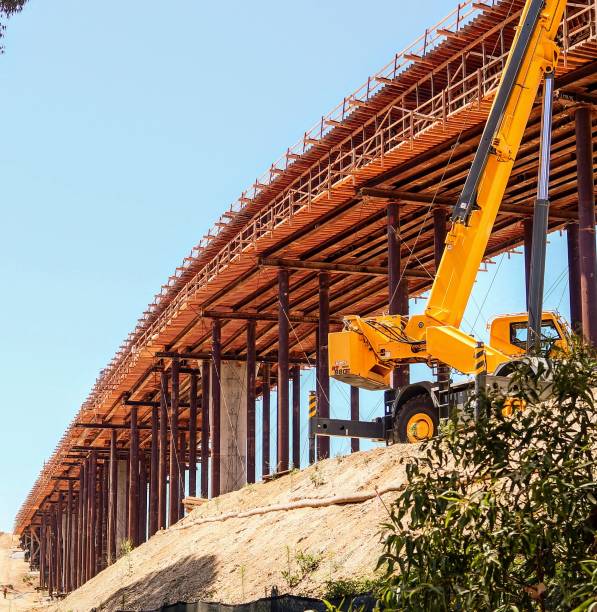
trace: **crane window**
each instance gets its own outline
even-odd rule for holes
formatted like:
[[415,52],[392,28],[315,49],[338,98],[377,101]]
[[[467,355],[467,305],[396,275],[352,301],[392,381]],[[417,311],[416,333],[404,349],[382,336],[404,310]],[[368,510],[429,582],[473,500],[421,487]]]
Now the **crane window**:
[[[528,335],[528,322],[521,322],[519,323],[510,323],[510,341],[513,345],[526,350]],[[553,321],[551,320],[542,320],[541,331],[542,347],[549,350],[556,341],[560,339],[560,335]]]

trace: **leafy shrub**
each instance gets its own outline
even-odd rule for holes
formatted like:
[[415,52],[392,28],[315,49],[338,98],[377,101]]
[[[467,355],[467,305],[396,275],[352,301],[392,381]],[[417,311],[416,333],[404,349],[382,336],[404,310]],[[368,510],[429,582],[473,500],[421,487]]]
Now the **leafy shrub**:
[[504,417],[510,404],[504,395],[494,391],[477,398],[478,420],[455,414],[439,436],[422,445],[420,455],[407,464],[407,486],[391,508],[391,518],[385,526],[384,552],[378,564],[386,573],[380,605],[387,610],[471,610],[480,611],[597,609],[597,481],[597,418],[593,392],[597,386],[597,361],[594,351],[579,344],[569,356],[536,366],[529,360],[516,367],[509,390],[524,408]]

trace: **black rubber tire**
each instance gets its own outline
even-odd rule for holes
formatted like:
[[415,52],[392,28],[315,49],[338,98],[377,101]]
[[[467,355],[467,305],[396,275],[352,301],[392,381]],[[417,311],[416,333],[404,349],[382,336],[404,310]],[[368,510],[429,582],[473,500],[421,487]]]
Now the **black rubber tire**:
[[407,425],[410,418],[417,413],[423,413],[427,415],[431,418],[433,425],[433,435],[436,435],[439,429],[439,417],[438,410],[434,405],[430,396],[425,393],[421,393],[410,398],[399,407],[394,417],[393,436],[394,442],[403,443],[409,443],[407,432]]

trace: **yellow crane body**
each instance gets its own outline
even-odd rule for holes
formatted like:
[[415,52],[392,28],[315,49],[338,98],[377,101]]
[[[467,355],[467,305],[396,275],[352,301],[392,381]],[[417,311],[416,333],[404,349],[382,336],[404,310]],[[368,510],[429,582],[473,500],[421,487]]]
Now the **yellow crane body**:
[[[471,374],[478,370],[477,339],[459,329],[511,173],[531,111],[544,75],[555,70],[559,51],[555,41],[567,0],[527,0],[493,103],[480,147],[485,137],[485,151],[478,151],[461,198],[455,207],[443,254],[430,292],[424,314],[408,317],[393,315],[365,318],[354,316],[345,317],[345,330],[329,335],[329,363],[331,376],[353,385],[369,389],[390,388],[390,371],[398,365],[409,363],[444,363],[461,372]],[[491,373],[501,364],[525,352],[517,342],[512,342],[512,328],[528,322],[528,314],[499,316],[492,323],[489,344],[484,347],[486,370]],[[555,344],[564,347],[566,343],[566,324],[554,312],[543,312],[542,325],[548,330],[556,330],[550,336]]]

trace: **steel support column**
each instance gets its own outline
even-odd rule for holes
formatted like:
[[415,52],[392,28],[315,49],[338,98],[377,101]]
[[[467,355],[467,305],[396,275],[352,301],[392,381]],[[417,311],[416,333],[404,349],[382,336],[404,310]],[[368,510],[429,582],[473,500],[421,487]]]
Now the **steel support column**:
[[149,502],[149,537],[153,536],[158,531],[158,507],[159,503],[158,488],[158,446],[159,442],[158,438],[159,434],[158,428],[159,418],[159,410],[158,406],[153,406],[151,414],[151,431],[150,464]]
[[575,114],[576,151],[577,167],[579,241],[580,282],[582,323],[582,332],[586,341],[597,347],[597,317],[595,313],[597,301],[597,252],[595,232],[595,211],[592,134],[592,107],[588,105],[578,107]]
[[82,562],[83,568],[82,583],[86,582],[91,577],[89,569],[90,569],[90,544],[91,540],[90,536],[91,522],[90,508],[91,488],[90,482],[91,464],[91,458],[89,455],[86,461],[85,478],[85,496],[84,517],[84,525],[85,529],[84,538],[84,546]]
[[[329,418],[330,414],[330,383],[328,363],[329,308],[329,274],[324,272],[319,274],[319,311],[318,344],[316,372],[317,413],[319,417],[325,418]],[[330,438],[326,436],[317,437],[316,451],[318,460],[324,459],[330,456]]]
[[117,431],[112,429],[110,443],[110,457],[109,461],[110,469],[109,485],[108,504],[108,524],[107,547],[107,559],[108,565],[116,561],[116,534],[117,512],[117,493],[118,489],[117,482],[118,477],[117,466],[117,455],[116,451],[117,437]]
[[169,498],[169,524],[173,525],[179,520],[179,491],[180,473],[178,443],[178,426],[180,394],[179,359],[173,357],[171,365],[171,399],[170,424],[169,457],[170,461],[169,478],[170,485]]
[[80,534],[79,515],[78,508],[79,510],[79,496],[73,493],[73,514],[72,519],[73,523],[72,542],[72,552],[71,575],[71,591],[77,589],[77,575],[79,559],[78,539]]
[[168,379],[166,371],[160,371],[160,394],[159,437],[159,457],[158,480],[158,529],[165,529],[167,526],[167,480],[168,476],[167,467],[167,454],[168,450],[167,445],[168,419],[167,413],[168,407]]
[[85,535],[86,481],[86,469],[85,462],[81,462],[79,477],[78,521],[77,544],[76,589],[83,583],[84,567]]
[[287,269],[278,269],[278,301],[279,305],[278,316],[278,340],[277,405],[277,460],[276,471],[286,471],[289,467],[289,322],[288,318],[289,308],[289,274]]
[[221,369],[221,325],[220,320],[214,319],[212,325],[212,350],[211,373],[211,396],[212,401],[211,428],[211,497],[217,497],[220,493],[220,460],[221,462],[220,449],[221,387],[220,375]]
[[97,455],[96,451],[91,451],[89,459],[88,498],[89,517],[88,534],[88,560],[87,581],[96,575],[96,561],[97,543],[95,538],[96,534],[96,523],[97,519],[96,508],[97,461]]
[[147,464],[144,450],[141,450],[139,456],[139,485],[138,534],[138,543],[141,544],[145,542],[147,538],[147,487],[148,483],[147,476]]
[[581,283],[580,276],[579,237],[579,226],[577,222],[568,223],[566,230],[567,238],[567,248],[569,288],[570,325],[573,332],[578,334],[582,333]]
[[137,406],[132,406],[130,413],[130,446],[128,478],[129,479],[127,537],[134,548],[138,545],[138,530],[139,488],[139,444],[138,417],[138,410]]
[[55,586],[58,593],[64,593],[63,574],[63,531],[62,527],[63,507],[63,496],[62,492],[59,492],[57,502],[55,507],[56,515],[56,541],[55,545],[56,549]]
[[270,384],[270,364],[265,362],[262,366],[262,477],[270,474],[270,417],[271,407]]
[[300,385],[301,373],[300,366],[296,365],[292,367],[292,454],[292,467],[295,469],[300,469]]
[[[360,416],[360,407],[359,402],[360,390],[358,387],[350,386],[350,420],[359,420]],[[351,438],[351,452],[358,452],[360,449],[360,442],[359,438]]]
[[46,582],[45,575],[46,577],[46,515],[42,510],[41,515],[40,537],[39,550],[39,584],[40,588],[45,588]]
[[203,360],[201,364],[201,414],[202,418],[201,423],[201,497],[205,499],[209,498],[209,459],[210,421],[209,415],[210,393],[210,366],[209,361]]
[[256,446],[255,441],[256,421],[255,417],[256,397],[256,321],[248,321],[247,326],[247,360],[246,365],[247,369],[246,384],[247,411],[246,450],[246,457],[247,483],[255,483],[255,456]]
[[[408,280],[402,276],[402,269],[399,234],[399,207],[398,203],[390,202],[387,207],[388,264],[389,306],[389,315],[408,315]],[[397,389],[409,383],[409,369],[406,365],[395,368],[392,378],[392,387]]]
[[48,547],[49,551],[48,560],[48,591],[51,597],[55,590],[55,527],[56,529],[55,510],[54,505],[50,503],[49,518],[49,540]]
[[66,527],[65,550],[65,591],[68,592],[72,591],[72,584],[71,580],[72,570],[72,560],[73,522],[72,518],[73,492],[73,481],[69,479],[68,484],[66,507]]
[[178,481],[178,517],[179,519],[184,517],[184,507],[182,501],[185,497],[186,473],[187,443],[185,431],[180,431],[179,434],[178,471],[179,478]]
[[104,511],[104,472],[106,464],[102,463],[98,465],[98,482],[97,505],[97,517],[95,530],[96,550],[96,561],[94,574],[97,574],[103,568],[103,533]]

